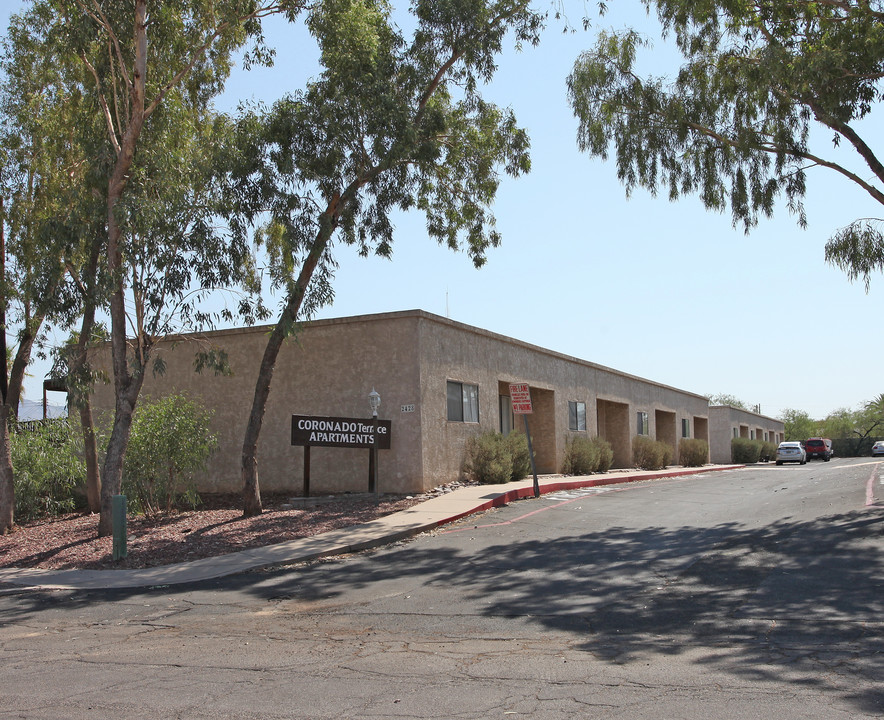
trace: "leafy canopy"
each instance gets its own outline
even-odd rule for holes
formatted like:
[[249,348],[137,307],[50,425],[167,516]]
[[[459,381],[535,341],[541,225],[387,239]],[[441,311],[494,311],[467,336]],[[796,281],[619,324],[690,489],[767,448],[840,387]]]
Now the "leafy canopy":
[[[747,230],[774,211],[776,199],[782,196],[802,227],[805,223],[804,199],[808,169],[822,166],[842,175],[879,203],[884,204],[884,166],[863,134],[860,122],[879,110],[884,69],[884,5],[880,1],[848,0],[778,2],[774,0],[750,3],[739,0],[643,0],[648,12],[655,10],[665,36],[673,36],[684,61],[674,79],[639,76],[635,68],[639,53],[649,42],[633,30],[600,33],[594,48],[580,55],[568,80],[570,103],[579,121],[578,148],[606,160],[613,145],[618,176],[629,194],[636,186],[667,194],[672,201],[686,194],[697,194],[708,209],[731,212],[733,222]],[[828,240],[826,258],[846,271],[850,279],[863,278],[868,288],[870,272],[884,270],[884,242],[880,219],[855,219]],[[825,136],[848,153],[825,148]]]
[[[537,42],[542,19],[522,0],[416,2],[412,8],[418,26],[409,42],[394,21],[388,4],[371,0],[327,0],[312,7],[306,22],[319,43],[323,72],[319,78],[267,108],[248,107],[240,118],[222,170],[226,177],[231,226],[246,234],[254,223],[270,217],[259,235],[272,259],[268,267],[274,285],[294,296],[307,293],[301,312],[306,316],[331,298],[334,263],[331,251],[333,239],[356,246],[363,255],[391,256],[394,230],[391,212],[415,208],[425,213],[429,235],[452,249],[465,249],[477,267],[484,263],[486,251],[501,242],[490,210],[503,172],[517,177],[530,169],[528,136],[516,123],[513,113],[483,100],[478,86],[492,77],[504,38],[511,32],[518,42]],[[309,278],[310,289],[296,287],[311,256],[318,256],[316,273]]]

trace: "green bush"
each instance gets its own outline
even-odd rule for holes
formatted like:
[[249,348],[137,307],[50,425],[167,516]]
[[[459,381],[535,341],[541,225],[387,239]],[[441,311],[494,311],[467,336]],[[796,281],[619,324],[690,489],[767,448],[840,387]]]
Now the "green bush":
[[741,464],[752,463],[757,463],[761,457],[763,446],[761,441],[738,437],[731,440],[732,454],[732,462]]
[[679,464],[685,467],[699,467],[704,465],[708,462],[709,456],[709,448],[708,444],[705,440],[693,438],[685,438],[680,441],[679,446]]
[[69,418],[64,418],[40,423],[30,423],[13,428],[10,439],[12,462],[14,471],[15,515],[17,521],[24,522],[70,512],[76,509],[77,499],[76,488],[85,483],[85,465],[82,459],[82,440],[78,425]]
[[513,431],[507,437],[498,432],[489,431],[468,439],[464,467],[465,475],[482,484],[500,484],[525,477],[530,469],[530,458],[526,435]]
[[778,447],[777,443],[766,441],[762,443],[762,447],[760,453],[760,460],[764,462],[768,462],[775,459],[777,447]]
[[508,447],[512,457],[512,466],[511,481],[519,480],[527,476],[531,470],[530,456],[526,434],[521,433],[512,430],[506,438]]
[[197,403],[182,395],[171,395],[154,402],[145,399],[135,412],[123,468],[123,489],[132,510],[149,516],[175,509],[183,503],[193,508],[199,501],[194,482],[195,473],[204,470],[211,454],[217,446],[217,439],[209,430],[211,413]]
[[594,437],[591,441],[598,449],[599,455],[598,459],[597,472],[604,473],[610,469],[613,463],[614,457],[613,448],[609,442],[599,437]]
[[590,438],[577,436],[566,440],[565,454],[563,462],[563,472],[572,475],[586,475],[594,473],[605,472],[609,469],[613,461],[613,452],[610,443],[598,437]]
[[669,445],[661,441],[656,441],[647,436],[640,435],[633,438],[633,461],[635,466],[644,470],[655,470],[662,469],[670,464],[672,457],[672,450]]

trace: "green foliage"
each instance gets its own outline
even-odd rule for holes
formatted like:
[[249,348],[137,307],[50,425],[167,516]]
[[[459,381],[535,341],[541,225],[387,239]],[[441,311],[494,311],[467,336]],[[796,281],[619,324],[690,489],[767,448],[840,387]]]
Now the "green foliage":
[[10,436],[15,488],[15,515],[18,521],[23,522],[74,511],[76,505],[76,489],[85,482],[85,466],[82,460],[82,441],[77,423],[68,418],[50,421],[22,424],[14,428]]
[[633,462],[636,467],[645,470],[656,470],[665,468],[670,464],[672,457],[672,449],[668,444],[661,441],[656,441],[647,436],[642,435],[638,435],[633,438]]
[[217,446],[217,438],[210,431],[211,413],[195,402],[182,395],[171,395],[154,402],[146,398],[136,412],[133,419],[129,444],[123,467],[123,490],[129,499],[133,511],[151,515],[171,511],[182,503],[194,507],[199,500],[194,483],[195,474],[204,469],[211,454]]
[[613,461],[613,452],[610,443],[598,437],[588,438],[580,436],[574,436],[566,440],[565,454],[563,462],[563,472],[572,475],[586,475],[595,473],[606,472],[610,467]]
[[[879,108],[884,70],[884,19],[880,3],[816,2],[809,0],[764,3],[698,2],[691,0],[643,0],[649,11],[655,10],[665,35],[673,38],[684,59],[674,79],[639,76],[636,66],[649,41],[633,30],[599,33],[595,47],[579,56],[568,82],[569,100],[579,121],[578,147],[605,160],[613,145],[618,176],[629,194],[636,186],[664,193],[673,201],[687,194],[697,194],[708,209],[730,212],[734,223],[748,230],[762,217],[771,217],[778,197],[783,196],[802,227],[805,223],[804,200],[807,168],[824,166],[853,182],[858,190],[884,205],[884,169],[866,133],[878,124],[868,118]],[[884,241],[879,220],[857,220],[830,240],[827,258],[847,271],[851,279],[884,269]]]
[[764,462],[768,462],[775,459],[778,444],[773,442],[765,441],[762,445],[759,459]]
[[694,438],[684,438],[679,443],[679,464],[685,467],[699,467],[705,465],[709,459],[709,445],[705,440]]
[[779,419],[784,423],[785,429],[785,441],[798,441],[802,442],[808,438],[816,436],[821,432],[820,423],[812,419],[809,414],[803,411],[789,408],[785,410],[780,414]]
[[751,408],[741,400],[732,395],[724,393],[720,393],[716,394],[708,395],[710,405],[716,405],[729,406],[747,411],[751,411]]
[[762,441],[739,437],[731,440],[732,456],[732,462],[741,464],[756,463],[760,460],[763,449],[763,443]]
[[884,439],[884,437],[876,436],[868,437],[838,438],[832,439],[833,456],[838,457],[867,457],[870,455],[872,446],[876,441]]
[[514,481],[519,480],[527,476],[531,472],[530,455],[528,445],[527,436],[521,432],[511,431],[506,439],[508,448],[512,458],[512,471],[510,479]]
[[526,438],[522,433],[513,432],[506,436],[498,432],[489,431],[469,438],[467,442],[464,469],[465,474],[473,480],[483,484],[499,484],[523,478],[531,467]]

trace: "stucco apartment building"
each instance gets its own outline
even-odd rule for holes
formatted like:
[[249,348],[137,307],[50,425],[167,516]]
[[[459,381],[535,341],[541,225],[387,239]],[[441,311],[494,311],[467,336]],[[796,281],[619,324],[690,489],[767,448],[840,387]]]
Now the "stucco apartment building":
[[759,414],[726,405],[709,407],[710,442],[710,458],[713,463],[731,463],[731,440],[738,437],[775,443],[783,442],[785,438],[785,427],[782,421]]
[[[523,431],[522,421],[511,412],[509,383],[528,383],[534,408],[529,420],[538,473],[559,473],[568,437],[598,435],[612,443],[615,467],[631,467],[632,438],[641,433],[670,444],[676,459],[679,440],[690,437],[707,440],[712,448],[730,440],[731,430],[722,431],[722,438],[713,437],[712,417],[707,398],[418,310],[308,322],[283,348],[276,365],[259,446],[259,480],[262,491],[302,493],[305,448],[292,445],[292,415],[370,419],[368,396],[374,389],[381,395],[379,418],[390,421],[390,449],[379,451],[378,485],[381,492],[402,493],[423,491],[460,477],[467,439],[484,431]],[[200,400],[214,412],[213,423],[220,445],[199,488],[207,492],[239,491],[241,443],[269,328],[255,327],[168,338],[156,348],[166,365],[165,375],[145,380],[143,397],[158,397],[180,391]],[[311,494],[367,490],[369,451],[362,449],[311,447],[309,468]],[[193,369],[194,352],[209,345],[227,352],[233,375],[196,374]],[[112,387],[99,384],[93,397],[97,408],[113,409]],[[779,432],[757,417],[751,428]]]

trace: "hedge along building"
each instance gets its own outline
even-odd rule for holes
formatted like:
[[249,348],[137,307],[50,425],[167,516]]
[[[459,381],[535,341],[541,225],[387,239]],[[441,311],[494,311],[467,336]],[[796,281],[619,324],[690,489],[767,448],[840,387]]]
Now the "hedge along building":
[[[390,450],[380,450],[378,484],[381,492],[419,492],[460,477],[467,439],[484,431],[523,431],[522,421],[515,422],[508,395],[510,382],[529,383],[534,408],[529,420],[538,473],[560,472],[568,438],[600,436],[612,444],[615,468],[632,466],[632,438],[640,433],[670,444],[675,459],[681,438],[692,437],[710,441],[709,406],[706,398],[431,314],[418,310],[308,322],[283,348],[277,362],[259,444],[259,479],[261,491],[301,493],[304,479],[304,448],[292,445],[292,415],[370,418],[368,395],[374,389],[382,396],[379,417],[390,421]],[[213,426],[220,444],[198,486],[204,492],[239,492],[241,445],[268,330],[267,326],[171,337],[158,342],[155,354],[165,362],[165,374],[145,379],[142,399],[183,392],[213,410]],[[311,493],[360,492],[368,488],[368,450],[312,447],[310,458]],[[233,375],[221,376],[193,371],[194,351],[208,346],[226,351]],[[94,396],[96,409],[113,410],[112,387],[98,384]],[[109,348],[101,349],[95,365],[109,367]]]
[[732,459],[731,443],[734,438],[743,438],[778,444],[785,440],[785,426],[783,422],[757,413],[726,405],[709,407],[710,428],[710,456],[713,463],[730,463]]

